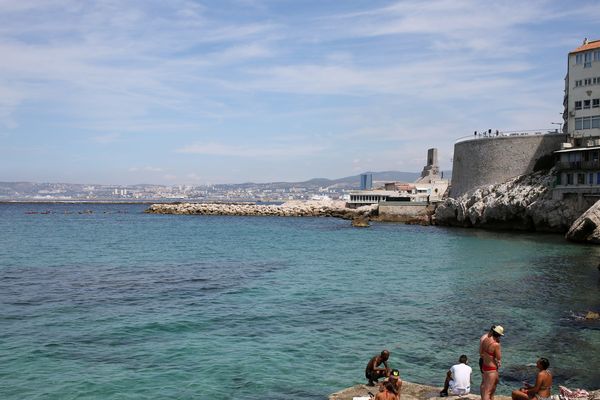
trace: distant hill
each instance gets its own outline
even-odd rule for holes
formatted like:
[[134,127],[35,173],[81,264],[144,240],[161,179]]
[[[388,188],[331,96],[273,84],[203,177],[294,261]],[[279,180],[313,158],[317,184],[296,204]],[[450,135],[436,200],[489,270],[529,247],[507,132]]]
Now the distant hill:
[[[161,192],[163,187],[166,194],[174,192],[165,185],[99,185],[56,183],[14,182],[0,182],[0,198],[49,197],[47,198],[69,196],[73,198],[85,198],[91,195],[98,198],[122,197],[121,193],[122,189],[132,191]],[[256,190],[268,193],[289,191],[291,189],[302,189],[308,192],[320,193],[324,187],[338,193],[347,190],[360,189],[360,174],[336,179],[316,178],[301,182],[286,182],[254,183],[250,182],[234,184],[216,184],[210,186],[215,190],[233,190],[240,189],[251,190],[247,193],[256,193]],[[384,182],[414,182],[421,174],[416,172],[383,171],[381,172],[365,172],[372,174],[374,186],[379,186]],[[451,173],[444,170],[444,177],[450,179]],[[206,192],[207,188],[198,186],[198,190]]]
[[[359,188],[360,184],[360,174],[336,179],[316,178],[307,181],[294,183],[300,186],[332,186],[342,188]],[[373,182],[413,182],[420,177],[420,173],[414,172],[388,171],[384,171],[380,172],[364,172],[368,174],[372,174]],[[451,178],[451,171],[443,171],[444,178],[449,179]],[[290,183],[284,183],[289,185]]]

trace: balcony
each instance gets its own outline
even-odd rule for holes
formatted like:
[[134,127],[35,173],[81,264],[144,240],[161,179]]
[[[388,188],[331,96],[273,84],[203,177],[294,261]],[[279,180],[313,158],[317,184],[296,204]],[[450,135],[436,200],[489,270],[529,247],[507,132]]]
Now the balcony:
[[556,167],[560,170],[596,170],[600,169],[600,161],[597,160],[593,161],[573,161],[569,162],[561,161],[557,162]]

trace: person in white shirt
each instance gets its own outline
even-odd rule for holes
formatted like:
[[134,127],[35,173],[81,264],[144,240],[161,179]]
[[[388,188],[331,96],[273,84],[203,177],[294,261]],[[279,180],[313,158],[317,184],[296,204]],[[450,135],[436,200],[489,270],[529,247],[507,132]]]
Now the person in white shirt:
[[466,355],[461,355],[459,358],[459,363],[452,366],[447,372],[443,390],[440,393],[440,397],[444,397],[448,396],[449,392],[454,395],[464,395],[470,393],[470,380],[472,371],[471,367],[467,365],[468,360]]

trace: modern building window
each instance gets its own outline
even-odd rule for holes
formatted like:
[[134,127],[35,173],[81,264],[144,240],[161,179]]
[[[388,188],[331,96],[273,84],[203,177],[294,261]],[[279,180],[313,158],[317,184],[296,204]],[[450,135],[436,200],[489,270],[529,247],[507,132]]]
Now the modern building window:
[[592,53],[590,52],[586,52],[584,55],[584,68],[588,68],[591,67],[592,57]]
[[597,173],[596,176],[597,178],[596,183],[599,184],[600,184],[600,173]]
[[583,104],[583,108],[586,109],[590,109],[591,107],[591,100],[584,100]]
[[575,87],[583,86],[582,85],[582,80],[576,80],[575,83]]
[[593,108],[597,108],[600,107],[600,99],[593,99],[592,102],[592,106]]
[[577,184],[585,184],[585,174],[583,173],[578,173],[577,176]]
[[590,85],[591,85],[591,78],[586,78],[588,79],[584,79],[584,84],[585,86]]
[[582,64],[583,60],[583,54],[577,54],[576,57],[576,64]]
[[575,110],[581,110],[582,108],[582,101],[575,101]]
[[575,118],[575,130],[579,130],[592,129],[600,128],[600,116],[593,116],[589,117],[583,117]]
[[566,176],[566,180],[567,180],[566,184],[568,185],[572,185],[573,183],[573,174],[571,173],[567,173]]
[[593,178],[594,174],[593,173],[589,173],[589,183],[591,186],[594,182],[594,179]]
[[595,61],[600,61],[600,50],[597,50],[593,52],[594,60]]

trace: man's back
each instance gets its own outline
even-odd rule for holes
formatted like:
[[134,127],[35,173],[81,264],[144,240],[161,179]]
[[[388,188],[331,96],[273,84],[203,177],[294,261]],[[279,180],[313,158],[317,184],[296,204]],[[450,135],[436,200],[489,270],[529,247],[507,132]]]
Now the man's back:
[[472,371],[471,367],[463,363],[459,363],[452,366],[450,370],[452,375],[452,380],[454,381],[453,388],[460,389],[470,389],[470,379]]

